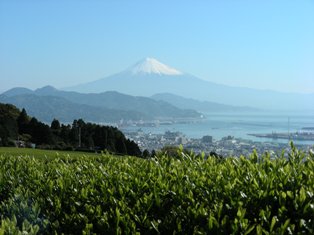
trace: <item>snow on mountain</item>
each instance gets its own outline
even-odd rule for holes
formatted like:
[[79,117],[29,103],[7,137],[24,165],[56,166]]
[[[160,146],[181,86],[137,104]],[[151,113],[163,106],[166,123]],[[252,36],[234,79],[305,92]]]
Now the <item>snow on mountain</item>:
[[148,74],[168,75],[182,75],[183,73],[162,63],[157,60],[156,59],[148,57],[141,61],[140,61],[134,65],[134,66],[127,70],[133,75]]

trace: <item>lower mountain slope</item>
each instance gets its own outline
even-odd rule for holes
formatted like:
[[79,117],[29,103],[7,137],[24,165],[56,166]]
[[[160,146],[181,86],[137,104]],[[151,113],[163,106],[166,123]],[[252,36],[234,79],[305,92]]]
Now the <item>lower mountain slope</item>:
[[156,100],[163,101],[171,104],[179,108],[186,108],[196,110],[202,112],[244,112],[242,111],[249,112],[255,112],[260,110],[255,108],[244,106],[237,106],[227,105],[219,103],[206,101],[201,101],[176,95],[169,93],[159,93],[152,96],[150,97]]
[[[113,91],[98,93],[91,93],[85,94],[81,93],[58,90],[50,86],[47,86],[36,90],[29,94],[29,90],[25,96],[25,97],[29,96],[28,99],[32,100],[31,95],[34,95],[42,97],[46,99],[45,97],[54,97],[59,98],[58,100],[64,102],[67,101],[68,112],[70,103],[75,104],[77,109],[80,104],[80,109],[88,107],[94,107],[126,112],[130,112],[130,118],[123,115],[118,118],[114,118],[114,120],[118,120],[123,119],[127,120],[154,119],[163,119],[176,118],[180,119],[189,118],[200,118],[201,114],[193,110],[188,110],[181,108],[179,108],[171,104],[164,101],[159,101],[145,97],[128,95]],[[21,88],[14,88],[2,94],[9,100],[14,100],[16,103],[16,93],[21,94]],[[63,112],[63,106],[59,106],[60,112]],[[134,115],[136,114],[142,114],[142,116]],[[29,112],[32,111],[30,106]],[[20,104],[14,103],[18,106]],[[115,117],[114,112],[113,115]]]
[[13,104],[19,108],[24,108],[28,111],[30,115],[35,116],[40,120],[46,122],[51,122],[55,118],[63,122],[70,122],[74,119],[82,118],[82,119],[94,122],[115,122],[122,119],[127,120],[138,120],[143,119],[145,120],[151,117],[140,112],[132,111],[125,111],[87,105],[74,103],[65,99],[61,97],[49,96],[41,96],[33,95],[27,94],[29,95],[21,95],[9,97],[3,96],[5,95],[0,96],[0,102]]

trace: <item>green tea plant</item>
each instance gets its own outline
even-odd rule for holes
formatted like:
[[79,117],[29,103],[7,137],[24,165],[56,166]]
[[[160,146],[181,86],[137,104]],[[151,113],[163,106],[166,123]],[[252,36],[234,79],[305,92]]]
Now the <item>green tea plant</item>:
[[56,157],[11,156],[7,154],[0,155],[0,234],[55,234],[78,234],[238,234],[314,234],[314,154],[300,152],[292,145],[288,158],[283,155],[272,160],[267,153],[260,157],[254,152],[248,157],[231,157],[223,159],[212,157],[198,156],[192,153],[187,153],[179,149],[176,157],[170,157],[165,154],[159,154],[153,159],[143,159],[132,157],[117,157],[107,154],[91,156],[74,156],[60,154]]

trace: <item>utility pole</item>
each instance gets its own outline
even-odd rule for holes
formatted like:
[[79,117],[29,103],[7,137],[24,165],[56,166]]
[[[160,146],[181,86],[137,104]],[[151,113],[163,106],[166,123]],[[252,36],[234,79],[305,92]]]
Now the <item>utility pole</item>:
[[78,139],[79,137],[79,149],[81,146],[81,128],[79,125],[78,129],[79,127]]

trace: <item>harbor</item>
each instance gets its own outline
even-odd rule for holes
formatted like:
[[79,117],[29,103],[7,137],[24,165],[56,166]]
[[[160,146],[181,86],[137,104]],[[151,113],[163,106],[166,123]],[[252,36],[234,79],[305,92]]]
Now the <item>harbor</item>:
[[248,134],[248,135],[261,138],[281,139],[293,140],[304,141],[314,141],[314,127],[304,127],[299,131],[291,133],[290,132],[284,133],[279,133],[275,132],[264,134]]

